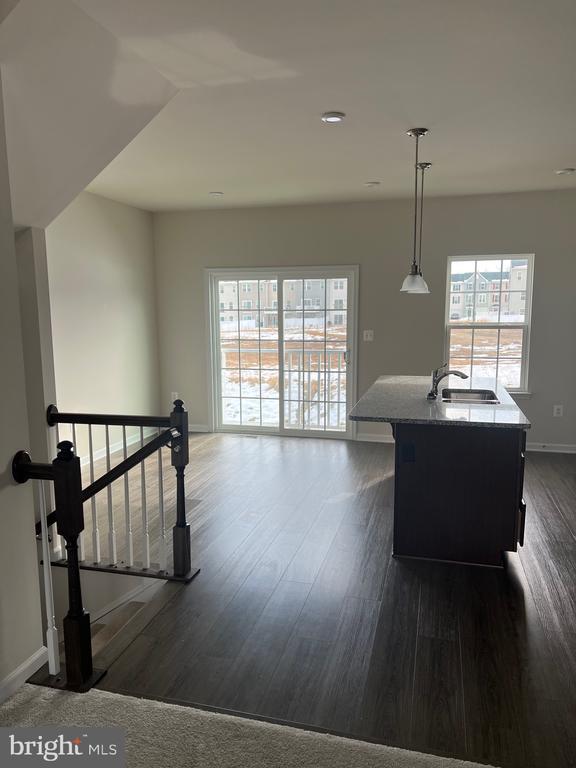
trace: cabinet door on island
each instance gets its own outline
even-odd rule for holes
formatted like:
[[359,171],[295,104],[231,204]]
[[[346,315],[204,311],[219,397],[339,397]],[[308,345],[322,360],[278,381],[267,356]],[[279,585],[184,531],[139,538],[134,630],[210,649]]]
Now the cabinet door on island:
[[504,551],[516,551],[518,541],[523,535],[522,487],[525,431],[517,429],[481,427],[409,424],[397,423],[395,427],[396,455],[395,460],[394,555],[498,566],[502,565]]

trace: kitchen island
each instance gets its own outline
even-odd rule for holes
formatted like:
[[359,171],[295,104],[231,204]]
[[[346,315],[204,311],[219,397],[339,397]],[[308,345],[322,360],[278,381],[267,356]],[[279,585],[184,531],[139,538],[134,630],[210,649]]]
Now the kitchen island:
[[[381,376],[357,403],[349,414],[350,420],[362,422],[386,422],[392,425],[395,444],[394,531],[394,555],[398,557],[414,557],[502,567],[504,552],[516,550],[523,541],[526,508],[523,499],[524,456],[527,430],[531,424],[504,387],[493,388],[499,402],[444,402],[440,392],[436,400],[427,400],[431,378],[408,376]],[[443,388],[464,388],[467,383],[453,376],[443,381]]]

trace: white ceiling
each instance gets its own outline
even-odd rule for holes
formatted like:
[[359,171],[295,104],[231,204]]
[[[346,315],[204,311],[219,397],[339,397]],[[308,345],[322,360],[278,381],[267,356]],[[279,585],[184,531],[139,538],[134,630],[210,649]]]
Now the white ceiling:
[[[91,191],[152,210],[363,199],[411,194],[413,143],[404,130],[421,124],[431,130],[422,143],[422,158],[434,164],[427,178],[428,194],[463,194],[576,187],[576,176],[556,176],[554,169],[576,165],[576,2],[571,0],[263,0],[75,0],[80,7],[182,90],[89,186]],[[348,116],[344,124],[329,126],[319,121],[324,110],[343,110]],[[381,180],[379,188],[366,189],[364,181]],[[224,198],[209,197],[212,190],[224,191]]]
[[[19,0],[0,25],[0,62],[2,74],[7,146],[13,216],[15,226],[46,227],[139,132],[177,92],[176,87],[132,51],[120,49],[114,36],[68,0]],[[0,7],[0,14],[7,7],[5,2]]]

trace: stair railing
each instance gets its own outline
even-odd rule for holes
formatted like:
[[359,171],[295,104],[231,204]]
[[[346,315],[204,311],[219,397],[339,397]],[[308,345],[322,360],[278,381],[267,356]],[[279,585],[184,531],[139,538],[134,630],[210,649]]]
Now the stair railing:
[[[189,457],[188,444],[188,419],[182,401],[176,399],[173,410],[169,417],[111,416],[107,415],[59,413],[53,405],[48,410],[48,419],[51,424],[61,423],[119,425],[123,427],[124,443],[123,460],[113,468],[110,464],[108,430],[106,444],[107,452],[107,472],[96,480],[91,471],[91,483],[83,489],[80,458],[75,455],[73,442],[66,440],[58,442],[58,454],[51,464],[33,463],[27,451],[20,451],[13,457],[12,474],[17,483],[23,483],[29,480],[52,481],[56,509],[49,515],[42,514],[36,532],[43,535],[43,551],[46,558],[48,526],[56,524],[57,534],[65,540],[66,559],[57,564],[67,566],[69,607],[63,622],[66,670],[66,679],[55,678],[53,663],[47,684],[79,691],[87,691],[105,674],[105,670],[93,668],[91,643],[90,616],[83,604],[80,578],[80,567],[89,568],[79,560],[80,538],[84,529],[84,514],[83,505],[139,464],[143,466],[145,459],[159,451],[159,489],[163,492],[161,449],[169,444],[171,451],[171,462],[176,471],[176,521],[173,531],[173,548],[174,572],[146,573],[147,568],[138,569],[133,565],[122,569],[113,564],[106,568],[99,564],[94,564],[95,570],[106,570],[140,576],[147,575],[187,582],[200,571],[191,567],[190,527],[186,520],[184,476]],[[127,456],[126,426],[140,426],[140,448]],[[147,426],[155,426],[160,433],[144,444],[143,429]],[[109,542],[111,549],[115,543],[110,537]],[[93,453],[90,458],[93,467]]]
[[[47,421],[50,427],[56,427],[58,441],[60,437],[59,424],[71,425],[71,435],[77,447],[76,425],[86,425],[88,429],[88,443],[89,485],[82,490],[82,502],[91,502],[92,556],[89,560],[84,554],[86,547],[81,533],[79,539],[80,568],[187,582],[199,572],[191,564],[190,527],[186,519],[185,498],[185,470],[189,460],[188,437],[188,415],[181,400],[176,400],[170,416],[143,416],[61,412],[53,404],[47,408]],[[176,498],[176,520],[172,532],[173,569],[169,572],[164,489],[164,474],[161,449],[166,443],[170,443],[171,463],[175,470]],[[158,498],[157,502],[159,526],[158,539],[158,563],[150,563],[151,534],[148,508],[150,499],[147,489],[145,461],[154,451],[158,451]],[[135,508],[130,492],[128,472],[140,464],[141,562],[134,561],[135,539],[132,526],[132,519]],[[118,554],[116,520],[111,484],[122,477],[124,481],[124,517],[125,557],[120,561]],[[95,456],[93,434],[93,426],[105,426],[106,473],[95,479]],[[95,495],[105,489],[107,498],[108,558],[102,558],[100,524]],[[115,466],[111,466],[110,426],[122,427],[121,450],[124,459]],[[127,431],[131,426],[139,429],[139,449],[129,455]],[[67,560],[60,552],[60,557],[52,561],[53,565],[67,567]],[[56,521],[56,511],[46,516],[49,527]],[[150,439],[145,436],[145,430],[157,430],[157,436]],[[172,430],[171,437],[162,428]],[[39,523],[36,532],[41,535]]]

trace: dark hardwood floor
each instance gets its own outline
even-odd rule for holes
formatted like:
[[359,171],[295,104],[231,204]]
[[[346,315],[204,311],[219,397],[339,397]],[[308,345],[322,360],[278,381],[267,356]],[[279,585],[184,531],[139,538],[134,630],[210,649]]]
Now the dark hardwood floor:
[[510,768],[565,768],[576,764],[576,455],[527,454],[525,491],[528,508],[524,549],[509,556],[506,570],[392,559],[393,446],[312,439],[210,435],[194,437],[187,482],[189,517],[194,533],[194,562],[202,568],[200,575],[165,606],[111,667],[99,687],[113,691],[217,708],[310,726],[426,752],[433,752]]

